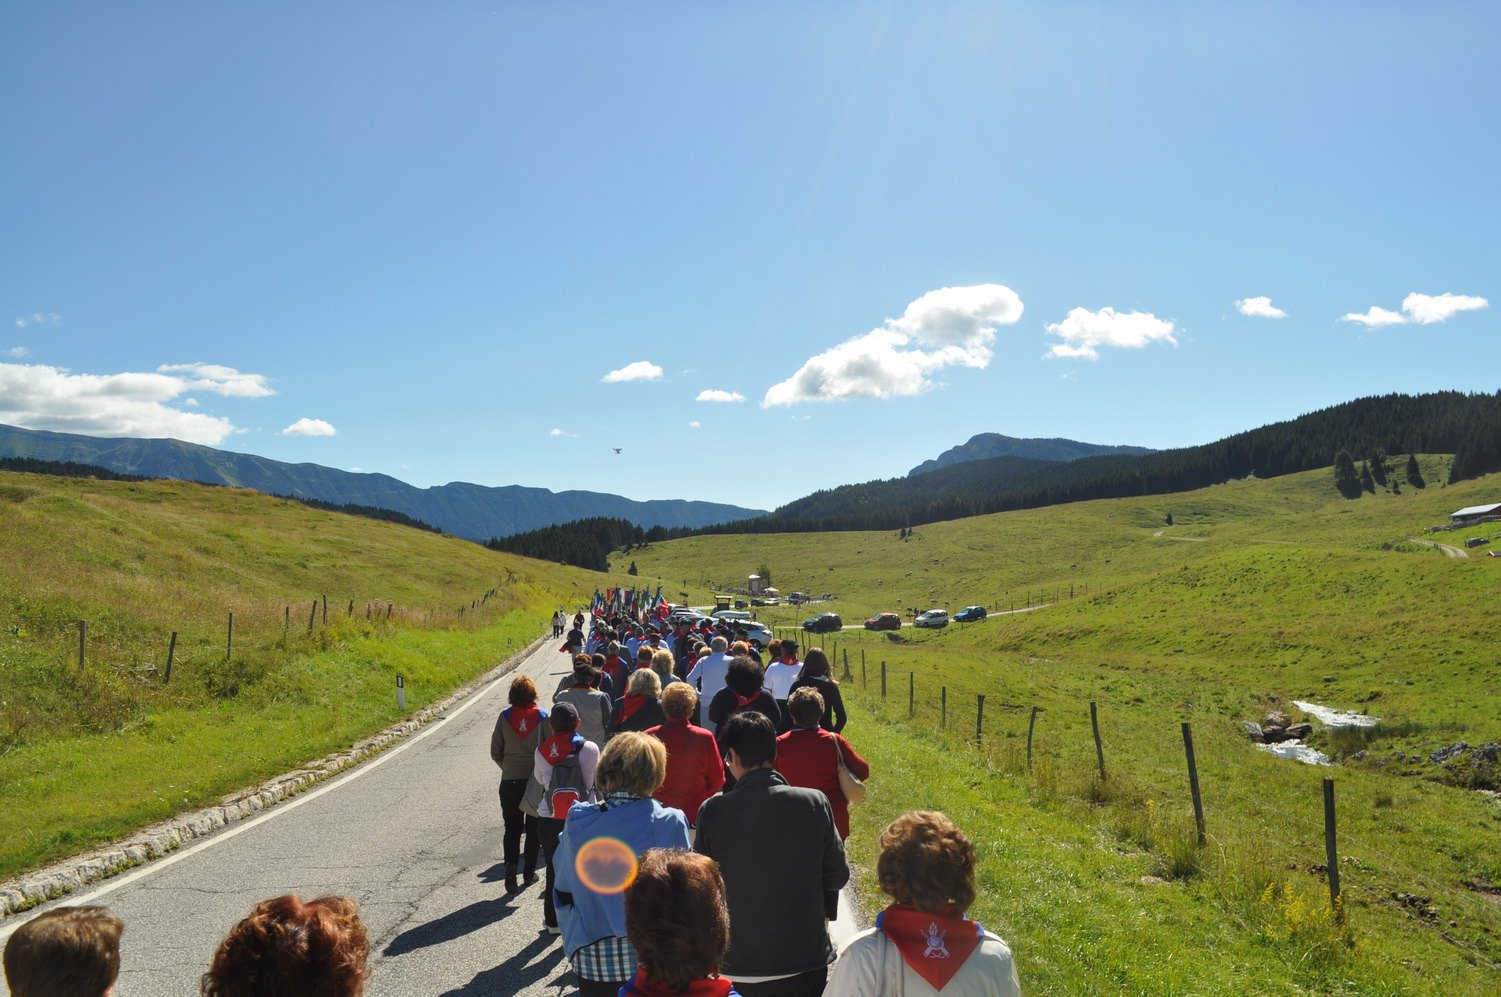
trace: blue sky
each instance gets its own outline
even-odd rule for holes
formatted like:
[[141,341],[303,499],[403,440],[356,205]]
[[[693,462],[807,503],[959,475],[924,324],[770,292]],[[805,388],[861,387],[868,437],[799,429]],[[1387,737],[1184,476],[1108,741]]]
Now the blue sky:
[[1495,4],[459,4],[78,4],[14,0],[0,11],[0,423],[103,435],[173,436],[281,459],[388,473],[422,486],[458,480],[774,506],[824,486],[895,475],[980,431],[1161,447],[1194,444],[1374,392],[1497,389],[1498,84],[1493,59],[1501,12]]

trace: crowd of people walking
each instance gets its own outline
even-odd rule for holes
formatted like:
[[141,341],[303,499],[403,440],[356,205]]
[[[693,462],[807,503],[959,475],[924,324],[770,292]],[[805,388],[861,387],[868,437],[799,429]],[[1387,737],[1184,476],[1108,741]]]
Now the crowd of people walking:
[[[872,769],[841,732],[848,717],[825,653],[811,648],[801,660],[795,641],[774,642],[763,652],[710,624],[668,628],[625,619],[569,619],[559,610],[551,626],[572,663],[545,710],[532,677],[514,678],[492,732],[490,754],[498,768],[505,893],[516,896],[542,878],[542,931],[558,938],[583,997],[888,995],[1011,996],[1020,993],[1011,953],[1004,941],[965,916],[977,893],[974,844],[947,816],[934,810],[903,813],[882,831],[877,876],[892,903],[838,953],[828,930],[851,872],[845,854],[850,804]],[[199,987],[208,997],[358,996],[364,992],[370,946],[354,900],[335,896],[305,901],[289,893],[261,903],[222,940]],[[13,997],[109,996],[119,971],[122,922],[103,907],[60,907],[32,919],[15,932],[4,950],[4,974]]]

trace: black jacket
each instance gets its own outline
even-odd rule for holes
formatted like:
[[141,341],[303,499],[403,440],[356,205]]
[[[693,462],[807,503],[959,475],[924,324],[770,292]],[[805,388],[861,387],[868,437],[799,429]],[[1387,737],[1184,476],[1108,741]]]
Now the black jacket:
[[841,731],[847,722],[847,716],[839,686],[828,678],[800,678],[791,685],[789,694],[802,687],[812,688],[819,692],[825,703],[825,709],[819,725],[824,729],[837,733]]
[[731,790],[710,798],[699,809],[695,850],[717,861],[725,882],[731,929],[730,946],[720,968],[727,977],[792,975],[822,968],[833,962],[836,954],[828,934],[824,912],[824,891],[843,888],[850,875],[843,848],[825,795],[815,790],[792,787],[773,769],[750,770]]
[[709,702],[708,717],[716,726],[721,725],[733,714],[748,711],[760,712],[771,720],[778,733],[784,733],[790,728],[790,724],[778,703],[769,692],[763,689],[753,701],[743,707],[738,705],[738,697],[734,690],[724,687]]

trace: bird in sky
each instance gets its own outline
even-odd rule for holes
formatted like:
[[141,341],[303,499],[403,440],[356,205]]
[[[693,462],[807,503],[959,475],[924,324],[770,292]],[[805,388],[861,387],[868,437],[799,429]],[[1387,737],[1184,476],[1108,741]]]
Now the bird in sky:
[[623,452],[623,448],[617,448],[613,448],[614,453],[618,455]]

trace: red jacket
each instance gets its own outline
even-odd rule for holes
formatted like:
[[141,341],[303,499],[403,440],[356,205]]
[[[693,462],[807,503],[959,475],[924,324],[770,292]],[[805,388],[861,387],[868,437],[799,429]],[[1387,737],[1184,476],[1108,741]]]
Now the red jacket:
[[707,799],[719,791],[725,782],[722,758],[714,735],[709,731],[688,723],[686,719],[669,719],[658,726],[650,728],[645,732],[662,740],[667,749],[668,759],[666,778],[663,784],[653,795],[661,804],[682,810],[690,824],[696,824],[699,807]]
[[790,785],[819,790],[828,798],[836,827],[842,839],[849,836],[848,804],[839,783],[836,741],[850,772],[863,781],[871,775],[868,763],[856,753],[843,736],[819,728],[809,729],[795,729],[778,736],[775,768]]

